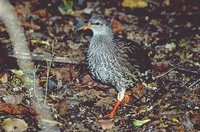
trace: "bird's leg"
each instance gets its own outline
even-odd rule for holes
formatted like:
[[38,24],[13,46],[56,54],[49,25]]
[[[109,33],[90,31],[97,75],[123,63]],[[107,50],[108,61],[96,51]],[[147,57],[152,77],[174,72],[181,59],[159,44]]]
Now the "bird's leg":
[[123,102],[125,104],[131,104],[129,103],[133,100],[130,98],[131,94],[130,91],[126,91],[128,92],[125,92]]
[[123,90],[119,91],[117,98],[117,102],[114,107],[110,114],[105,115],[104,117],[107,118],[113,118],[115,116],[116,112],[117,111],[119,106],[124,98],[125,93],[125,89],[121,89]]

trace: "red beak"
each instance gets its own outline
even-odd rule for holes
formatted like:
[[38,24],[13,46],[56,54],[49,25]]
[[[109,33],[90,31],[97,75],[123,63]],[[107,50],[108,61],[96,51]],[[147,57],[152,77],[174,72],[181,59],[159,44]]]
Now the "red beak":
[[87,25],[86,27],[85,25],[83,29],[86,30],[91,30],[92,28],[92,26],[91,25]]

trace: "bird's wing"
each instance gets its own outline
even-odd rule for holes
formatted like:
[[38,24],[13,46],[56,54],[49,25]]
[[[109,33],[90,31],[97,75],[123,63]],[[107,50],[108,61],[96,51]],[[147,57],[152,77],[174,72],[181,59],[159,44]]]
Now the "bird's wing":
[[140,44],[134,41],[133,41],[126,39],[118,37],[115,37],[114,41],[116,41],[116,43],[119,48],[118,53],[118,57],[120,57],[120,60],[119,58],[122,67],[124,67],[129,70],[127,71],[130,72],[134,74],[136,73],[141,74],[146,72],[146,71],[150,72],[149,71],[151,68],[151,62],[149,57],[147,51],[144,50]]

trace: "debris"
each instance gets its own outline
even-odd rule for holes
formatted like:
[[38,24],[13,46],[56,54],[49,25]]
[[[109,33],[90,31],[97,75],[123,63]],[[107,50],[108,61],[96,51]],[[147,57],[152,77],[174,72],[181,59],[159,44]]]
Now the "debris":
[[1,124],[2,129],[3,128],[5,132],[22,132],[27,130],[28,129],[28,125],[27,124],[24,120],[16,118],[9,118],[5,119]]
[[122,5],[123,7],[136,8],[143,8],[148,6],[148,0],[123,0]]
[[16,95],[8,95],[2,98],[6,103],[15,104],[16,105],[22,103],[22,100],[24,96],[24,94],[20,94]]
[[28,108],[24,107],[11,104],[7,103],[0,103],[0,112],[4,112],[14,115],[33,115],[33,116],[37,115],[36,111],[32,108]]
[[113,120],[101,120],[99,121],[101,126],[103,130],[107,130],[111,129],[115,126],[113,122],[111,121]]

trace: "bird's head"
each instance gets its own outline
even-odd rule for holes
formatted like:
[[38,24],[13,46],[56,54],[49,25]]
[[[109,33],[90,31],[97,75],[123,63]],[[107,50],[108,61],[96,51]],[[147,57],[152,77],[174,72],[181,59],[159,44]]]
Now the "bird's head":
[[106,19],[104,16],[100,15],[92,17],[84,28],[84,30],[92,30],[94,35],[107,35],[111,33],[112,35],[112,30],[110,22],[107,20]]

